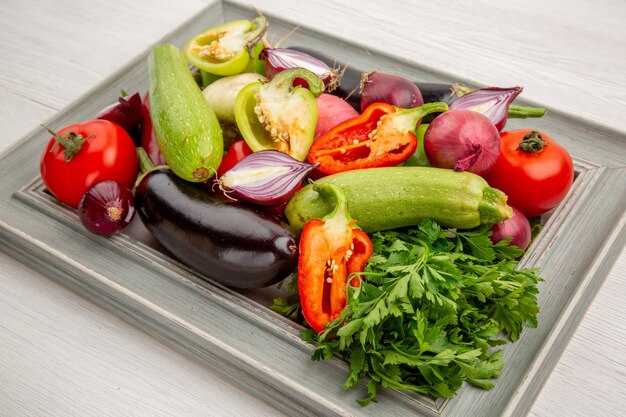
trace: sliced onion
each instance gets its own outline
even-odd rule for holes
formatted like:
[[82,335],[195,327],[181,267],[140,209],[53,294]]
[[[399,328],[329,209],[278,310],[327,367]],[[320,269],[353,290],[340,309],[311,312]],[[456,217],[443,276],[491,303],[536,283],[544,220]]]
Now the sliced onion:
[[421,106],[424,102],[421,92],[417,86],[412,82],[398,75],[381,72],[371,72],[367,73],[363,73],[360,84],[361,100],[361,113],[371,104],[375,102],[382,102],[403,108],[412,108]]
[[133,194],[129,189],[115,181],[109,180],[97,183],[87,190],[83,196],[78,206],[78,213],[82,224],[91,232],[99,235],[110,236],[118,233],[126,227],[134,217],[135,211]]
[[[316,74],[324,83],[326,87],[325,91],[331,92],[336,87],[339,75],[338,70],[332,68],[324,62],[306,53],[299,51],[286,48],[265,48],[260,53],[259,58],[265,61],[265,70],[268,78],[272,78],[276,73],[293,68],[304,68]],[[296,80],[295,85],[300,85],[307,87],[305,80]]]
[[512,238],[508,245],[513,245],[518,247],[523,250],[527,248],[531,239],[531,228],[528,219],[517,209],[513,208],[513,215],[508,219],[496,224],[492,228],[492,232],[491,239],[494,244],[506,238]]
[[432,166],[451,169],[458,171],[469,171],[481,176],[487,174],[495,163],[500,153],[500,138],[499,133],[495,126],[485,115],[469,110],[452,110],[437,116],[430,124],[424,135],[424,147],[428,160]]
[[309,172],[316,168],[320,164],[311,164],[299,161],[283,152],[272,150],[264,150],[249,155],[244,158],[217,180],[221,189],[228,194],[232,194],[244,200],[263,205],[275,205],[283,203],[290,199]]
[[478,112],[488,117],[500,132],[503,129],[508,119],[509,107],[518,95],[522,92],[523,88],[519,87],[508,88],[490,87],[476,90],[464,95],[455,101],[450,107],[451,110],[461,110],[459,109],[472,110]]

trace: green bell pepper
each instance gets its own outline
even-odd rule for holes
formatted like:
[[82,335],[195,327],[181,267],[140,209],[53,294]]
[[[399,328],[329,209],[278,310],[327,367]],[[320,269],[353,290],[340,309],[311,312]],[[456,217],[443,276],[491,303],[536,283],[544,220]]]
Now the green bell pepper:
[[263,15],[251,20],[236,20],[207,30],[188,40],[184,48],[188,61],[202,71],[211,74],[222,76],[234,75],[242,72],[247,69],[253,59],[251,55],[258,54],[257,46],[267,30],[267,20]]
[[[324,82],[313,73],[303,68],[293,68],[277,73],[268,83],[256,82],[249,84],[238,93],[235,103],[235,116],[238,128],[249,147],[254,151],[271,149],[281,151],[288,154],[297,160],[304,161],[313,142],[318,112],[315,98],[321,94],[324,88]],[[303,80],[308,84],[308,89],[301,86]],[[299,85],[293,86],[296,80]]]

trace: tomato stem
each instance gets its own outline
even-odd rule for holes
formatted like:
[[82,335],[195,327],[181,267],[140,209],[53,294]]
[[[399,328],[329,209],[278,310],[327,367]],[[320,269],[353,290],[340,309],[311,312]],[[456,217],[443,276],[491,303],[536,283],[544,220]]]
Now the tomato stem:
[[542,150],[548,144],[543,139],[541,133],[536,131],[531,131],[525,135],[522,141],[519,145],[520,149],[525,152],[532,153],[536,153]]
[[91,135],[85,138],[81,135],[71,131],[61,135],[44,125],[41,125],[51,134],[52,134],[56,142],[51,148],[50,151],[53,151],[57,145],[61,145],[64,149],[63,153],[65,157],[65,161],[69,163],[73,158],[80,150],[85,142],[92,138],[96,135]]

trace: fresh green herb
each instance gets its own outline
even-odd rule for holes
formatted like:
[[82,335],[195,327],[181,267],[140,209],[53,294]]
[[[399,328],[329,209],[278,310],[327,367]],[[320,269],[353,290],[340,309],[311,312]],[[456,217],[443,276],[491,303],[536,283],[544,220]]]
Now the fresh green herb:
[[536,328],[539,309],[537,302],[537,283],[542,280],[534,269],[517,269],[520,250],[501,242],[495,245],[490,241],[488,228],[465,231],[444,230],[433,220],[424,220],[415,228],[372,233],[374,252],[360,278],[362,283],[358,288],[348,287],[348,304],[341,316],[328,325],[328,330],[318,335],[308,329],[301,333],[303,339],[317,344],[311,356],[315,360],[329,359],[338,352],[350,363],[350,370],[343,389],[353,388],[364,378],[368,378],[367,395],[360,403],[364,405],[376,400],[377,387],[386,387],[439,397],[453,397],[464,381],[483,389],[490,389],[502,370],[502,351],[490,348],[518,339],[525,323]]
[[301,306],[298,295],[298,281],[297,272],[296,271],[277,285],[277,289],[283,289],[291,296],[287,297],[277,297],[273,299],[273,303],[270,307],[270,309],[286,317],[295,322],[304,323],[304,319],[301,313]]

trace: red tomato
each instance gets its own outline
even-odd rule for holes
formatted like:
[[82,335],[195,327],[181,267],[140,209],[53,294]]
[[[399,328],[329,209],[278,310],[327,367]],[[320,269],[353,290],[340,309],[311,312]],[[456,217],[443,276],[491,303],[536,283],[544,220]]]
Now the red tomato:
[[131,189],[137,176],[138,164],[137,154],[134,142],[123,128],[112,122],[105,120],[93,120],[82,123],[73,124],[64,128],[57,133],[57,137],[71,138],[72,134],[77,135],[86,140],[75,152],[73,156],[65,154],[66,148],[59,143],[55,137],[51,138],[41,158],[40,169],[43,181],[49,192],[59,200],[75,208],[77,207],[84,193],[94,184],[106,180],[114,180]]
[[221,177],[225,173],[229,170],[241,160],[245,157],[253,153],[253,152],[244,140],[238,140],[233,143],[228,150],[225,156],[224,156],[216,174],[217,178]]
[[568,152],[551,138],[543,133],[530,130],[516,130],[501,133],[501,153],[494,166],[485,178],[491,186],[500,190],[508,195],[508,204],[518,209],[527,217],[533,217],[549,211],[562,201],[573,184],[574,172],[572,159]]

